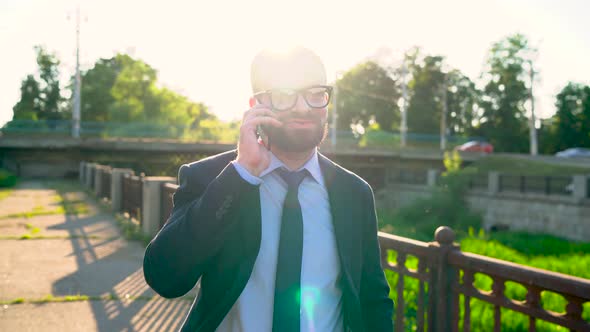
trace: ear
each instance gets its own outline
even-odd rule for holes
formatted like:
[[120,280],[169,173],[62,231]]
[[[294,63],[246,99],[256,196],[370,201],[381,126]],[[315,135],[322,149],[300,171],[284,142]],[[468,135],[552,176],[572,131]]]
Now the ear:
[[254,107],[257,103],[257,101],[255,97],[250,97],[249,102],[249,104],[250,108]]

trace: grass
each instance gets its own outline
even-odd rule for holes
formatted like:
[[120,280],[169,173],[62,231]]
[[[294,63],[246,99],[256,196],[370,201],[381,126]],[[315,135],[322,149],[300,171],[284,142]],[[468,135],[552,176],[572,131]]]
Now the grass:
[[[466,232],[459,232],[457,240],[462,251],[469,252],[534,267],[575,276],[582,278],[590,279],[590,242],[585,243],[575,242],[545,234],[533,234],[522,232],[508,232],[486,233],[481,229],[478,233],[471,229]],[[471,299],[472,331],[488,331],[493,330],[493,322],[494,306],[476,299]],[[416,279],[404,277],[405,286],[404,291],[406,327],[406,331],[414,330],[416,323],[418,289],[419,285]],[[528,331],[528,316],[523,315],[506,309],[502,309],[502,331]],[[563,314],[567,301],[561,295],[545,291],[541,295],[542,308]],[[511,299],[522,301],[526,298],[526,288],[518,283],[506,282],[505,295]],[[433,235],[424,233],[418,235],[413,225],[406,225],[397,229],[404,229],[402,236],[413,238],[417,237],[427,241],[432,241]],[[477,272],[474,283],[476,288],[489,291],[492,286],[492,279]],[[397,274],[386,270],[386,275],[391,287],[390,298],[397,300],[396,286],[399,278]],[[538,320],[536,327],[538,331],[561,331],[559,327],[553,324]],[[408,268],[416,269],[418,265],[418,258],[409,255],[406,262]],[[590,322],[590,303],[585,303],[583,310],[583,318]],[[395,262],[397,255],[395,251],[389,251],[388,256],[390,262]]]
[[[75,183],[68,181],[47,181],[46,183],[47,187],[51,188],[57,191],[57,194],[52,198],[53,202],[59,205],[55,208],[49,209],[42,206],[36,206],[30,211],[16,213],[0,216],[0,219],[19,218],[23,218],[28,219],[39,216],[54,215],[66,214],[69,215],[83,215],[89,213],[90,209],[88,204],[84,200],[78,199],[67,199],[66,197],[68,193],[75,192],[79,192],[80,190]],[[1,190],[0,192],[0,200],[1,198]]]
[[124,214],[116,214],[115,219],[125,239],[133,241],[138,241],[142,243],[146,246],[151,241],[151,237],[150,237],[142,233],[141,227],[138,221],[134,219],[130,218]]
[[4,188],[0,189],[0,200],[1,200],[11,195],[13,191],[13,189],[9,188]]

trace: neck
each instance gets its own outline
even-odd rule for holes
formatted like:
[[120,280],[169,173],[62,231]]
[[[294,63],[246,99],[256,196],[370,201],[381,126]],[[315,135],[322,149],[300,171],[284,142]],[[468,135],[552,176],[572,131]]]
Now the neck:
[[278,149],[270,147],[273,154],[291,170],[296,170],[302,167],[310,158],[313,154],[316,148],[315,147],[309,150],[301,152],[288,152]]

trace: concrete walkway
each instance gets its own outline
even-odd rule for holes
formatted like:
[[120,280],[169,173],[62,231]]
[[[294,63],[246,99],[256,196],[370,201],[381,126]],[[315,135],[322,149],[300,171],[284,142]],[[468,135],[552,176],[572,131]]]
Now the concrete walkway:
[[[156,295],[145,283],[142,270],[143,244],[125,240],[119,231],[112,213],[98,205],[94,198],[90,198],[75,181],[23,181],[6,197],[0,200],[0,331],[173,331],[178,329],[190,306],[194,291],[182,299],[166,300]],[[64,206],[69,207],[70,213],[63,212]]]

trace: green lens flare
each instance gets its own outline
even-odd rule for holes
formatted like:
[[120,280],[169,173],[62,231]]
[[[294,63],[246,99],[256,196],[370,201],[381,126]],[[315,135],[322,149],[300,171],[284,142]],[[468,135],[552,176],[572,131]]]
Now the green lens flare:
[[319,301],[319,297],[320,293],[318,289],[314,287],[302,287],[300,293],[301,308],[307,320],[311,332],[315,331],[314,320],[314,312],[315,306]]

